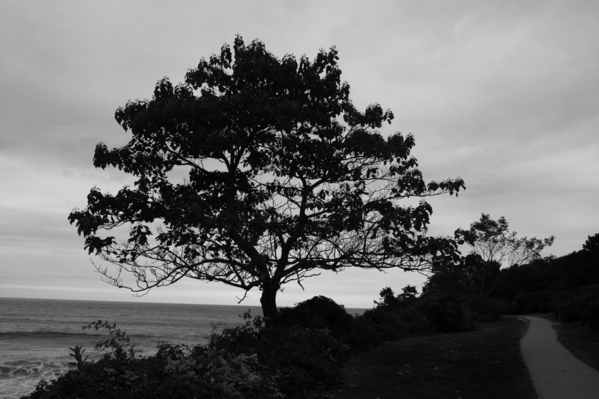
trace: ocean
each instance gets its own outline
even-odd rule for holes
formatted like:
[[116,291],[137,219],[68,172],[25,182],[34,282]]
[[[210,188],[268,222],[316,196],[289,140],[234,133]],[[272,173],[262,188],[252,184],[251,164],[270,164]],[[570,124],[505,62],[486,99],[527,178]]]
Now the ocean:
[[256,315],[262,315],[260,307],[238,306],[177,304],[114,302],[33,299],[0,298],[0,399],[18,398],[33,391],[38,381],[54,379],[75,366],[68,347],[83,346],[91,359],[100,357],[103,352],[93,350],[95,343],[109,336],[107,330],[82,330],[82,326],[101,319],[116,323],[118,328],[126,332],[142,355],[155,354],[158,342],[165,341],[176,344],[183,343],[190,345],[206,343],[208,335],[216,325],[218,329],[244,324],[239,315],[249,309]]
[[[39,381],[43,379],[50,381],[76,366],[69,354],[69,347],[82,346],[86,349],[85,355],[90,355],[90,359],[99,358],[104,352],[93,350],[94,345],[109,336],[106,330],[82,330],[82,327],[100,319],[116,323],[118,328],[126,332],[143,356],[156,353],[156,346],[163,341],[175,344],[187,344],[191,346],[206,343],[208,336],[215,326],[218,330],[243,324],[242,313],[251,308],[252,315],[262,315],[260,307],[242,306],[175,304],[33,299],[0,298],[0,399],[15,399],[32,392]],[[361,314],[365,309],[348,309],[349,314]]]

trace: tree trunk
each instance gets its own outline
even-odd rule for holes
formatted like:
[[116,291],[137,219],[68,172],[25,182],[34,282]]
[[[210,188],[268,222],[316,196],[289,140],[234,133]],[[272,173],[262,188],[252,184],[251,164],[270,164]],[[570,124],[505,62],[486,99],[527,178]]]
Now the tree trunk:
[[263,284],[262,289],[262,294],[260,300],[262,308],[263,315],[268,323],[268,319],[272,320],[276,318],[277,314],[276,295],[278,291],[278,284],[274,284],[269,282]]

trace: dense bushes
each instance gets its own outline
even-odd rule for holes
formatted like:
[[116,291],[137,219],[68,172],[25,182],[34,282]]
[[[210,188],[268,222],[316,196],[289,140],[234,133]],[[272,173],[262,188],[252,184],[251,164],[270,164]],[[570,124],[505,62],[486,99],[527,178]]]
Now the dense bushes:
[[580,321],[589,325],[595,330],[599,331],[599,284],[588,286],[560,293],[556,299],[556,312],[558,319],[563,322]]
[[441,293],[432,293],[422,296],[419,306],[424,314],[434,325],[435,331],[444,332],[453,332],[470,331],[475,330],[475,326],[469,310],[467,300],[456,295]]
[[390,288],[384,289],[375,307],[358,316],[350,316],[342,306],[323,296],[314,297],[291,308],[280,309],[280,317],[266,325],[260,316],[252,318],[249,312],[244,315],[245,323],[240,326],[212,333],[207,344],[190,348],[184,345],[160,344],[156,356],[140,357],[126,335],[113,325],[100,321],[90,324],[89,328],[108,329],[110,337],[96,347],[109,350],[100,360],[91,362],[83,358],[83,351],[78,347],[71,349],[79,367],[50,382],[41,382],[28,399],[53,398],[215,398],[230,399],[253,398],[309,398],[342,382],[341,367],[353,351],[366,350],[387,340],[396,340],[409,336],[427,334],[437,331],[462,331],[472,329],[474,325],[469,316],[466,302],[454,295],[432,294],[417,298],[414,287],[406,287],[402,294],[396,296]]
[[261,365],[277,374],[276,379],[280,392],[288,398],[301,398],[308,397],[311,392],[319,391],[330,388],[342,382],[340,367],[348,358],[350,348],[341,341],[333,337],[330,330],[325,326],[321,326],[317,329],[312,329],[293,323],[286,324],[280,323],[266,327],[259,316],[251,320],[247,313],[245,325],[225,330],[221,333],[213,334],[207,347],[212,350],[224,351],[238,356],[243,355],[256,355]]
[[486,322],[496,320],[502,315],[508,314],[509,310],[507,304],[503,301],[498,299],[481,296],[470,295],[467,302],[470,310],[470,317],[476,322]]
[[316,296],[306,301],[298,303],[294,308],[280,308],[278,317],[274,324],[279,327],[286,326],[300,326],[309,329],[325,330],[329,331],[332,337],[354,350],[363,351],[380,344],[385,339],[378,326],[372,323],[372,321],[362,316],[354,317],[348,314],[343,306],[337,304],[329,298],[322,296]]
[[326,297],[315,297],[292,308],[281,310],[281,318],[267,326],[261,316],[252,318],[249,313],[244,314],[246,324],[211,334],[208,344],[191,348],[184,345],[161,344],[156,355],[144,358],[138,356],[128,337],[114,326],[104,322],[93,323],[95,329],[106,328],[110,333],[110,338],[97,344],[97,349],[108,349],[108,353],[96,362],[86,362],[80,347],[73,348],[73,356],[77,359],[78,368],[51,382],[41,382],[28,398],[209,398],[235,399],[242,398],[309,398],[315,393],[334,387],[342,382],[341,366],[348,359],[351,349],[362,350],[382,342],[376,328],[364,318],[355,318],[348,314],[343,307]]
[[215,398],[231,399],[252,398],[308,398],[314,393],[329,389],[342,382],[341,365],[348,359],[350,347],[333,337],[330,330],[325,327],[312,329],[295,324],[265,326],[261,317],[251,318],[247,312],[245,325],[211,334],[208,344],[190,349],[184,345],[162,344],[155,356],[143,358],[137,356],[126,335],[114,327],[105,323],[100,327],[110,328],[112,338],[99,344],[111,351],[96,362],[87,362],[81,359],[81,349],[75,348],[80,366],[51,383],[41,382],[29,398]]
[[323,296],[316,296],[306,301],[298,303],[295,307],[280,309],[275,324],[281,326],[291,326],[295,325],[311,329],[328,329],[333,337],[342,339],[352,332],[354,318],[348,314],[343,306],[336,303],[331,299]]
[[387,311],[388,310],[373,308],[375,309],[367,310],[361,317],[365,323],[370,324],[380,339],[384,341],[395,341],[409,336],[407,326],[402,322],[398,313]]
[[434,291],[428,292],[416,299],[414,287],[407,286],[402,294],[395,296],[391,289],[386,288],[381,291],[381,300],[376,302],[377,306],[373,309],[365,312],[363,316],[372,322],[385,340],[401,339],[406,336],[421,335],[436,332],[451,332],[470,331],[475,329],[474,320],[472,319],[467,295],[457,295]]
[[71,370],[56,380],[49,382],[42,381],[28,398],[32,399],[63,398],[140,398],[222,398],[231,399],[254,398],[283,398],[277,383],[278,374],[272,372],[259,362],[256,355],[239,354],[220,349],[199,346],[191,349],[184,345],[160,345],[157,355],[144,358],[136,356],[133,346],[129,344],[128,337],[112,325],[112,329],[104,322],[102,327],[110,328],[111,339],[98,344],[105,347],[111,351],[96,362],[87,362],[81,359],[81,350],[77,347],[73,350],[78,363],[78,370]]

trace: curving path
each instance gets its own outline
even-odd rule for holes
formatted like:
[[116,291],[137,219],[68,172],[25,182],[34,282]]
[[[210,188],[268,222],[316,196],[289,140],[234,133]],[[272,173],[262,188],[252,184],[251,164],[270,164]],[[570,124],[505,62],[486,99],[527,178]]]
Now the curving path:
[[523,357],[531,375],[532,380],[540,399],[599,399],[599,372],[579,360],[558,342],[556,333],[548,320],[536,317],[524,316],[520,318],[530,321],[528,329],[520,344]]

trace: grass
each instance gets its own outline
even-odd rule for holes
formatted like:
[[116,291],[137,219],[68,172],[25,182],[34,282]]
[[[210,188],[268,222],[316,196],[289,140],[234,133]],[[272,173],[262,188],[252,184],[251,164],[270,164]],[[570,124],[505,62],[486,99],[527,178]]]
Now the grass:
[[497,321],[481,325],[480,329],[474,332],[447,334],[408,338],[400,341],[387,343],[371,351],[358,354],[348,362],[345,368],[346,384],[327,393],[329,398],[344,399],[378,399],[392,398],[413,399],[437,398],[488,399],[528,399],[537,398],[533,385],[520,353],[519,341],[527,330],[527,324],[515,318],[503,317]]
[[[599,332],[594,332],[586,325],[579,322],[573,322],[569,323],[558,323],[553,325],[557,333],[559,342],[579,359],[595,369],[599,371]],[[536,314],[531,316],[542,317],[555,323],[556,321],[554,314],[548,313],[546,314]]]

